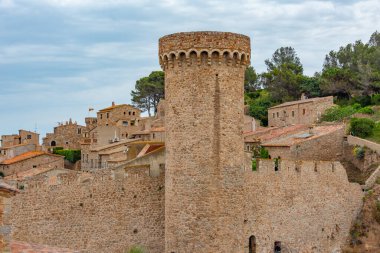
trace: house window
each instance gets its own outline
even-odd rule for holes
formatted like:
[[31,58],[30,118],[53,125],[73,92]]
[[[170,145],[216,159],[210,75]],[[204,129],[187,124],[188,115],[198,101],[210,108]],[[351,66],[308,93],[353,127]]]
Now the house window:
[[128,121],[123,121],[122,125],[123,123],[123,126],[128,126]]
[[303,109],[303,115],[305,115],[306,111],[306,109]]
[[78,128],[77,131],[78,134],[81,134],[81,128]]
[[131,115],[131,111],[129,111],[129,115]]
[[33,165],[33,168],[37,168],[37,165]]
[[277,112],[277,117],[279,117],[279,112]]
[[275,118],[275,113],[273,113],[273,118]]
[[135,112],[133,111],[132,115],[135,115]]
[[109,118],[109,113],[106,113],[106,118]]
[[100,119],[102,119],[103,115],[101,113],[100,115]]
[[295,112],[293,110],[292,112],[292,117],[294,117],[295,116]]
[[135,120],[132,120],[130,123],[131,126],[134,126],[135,124]]
[[27,135],[27,139],[31,139],[33,137],[31,135]]

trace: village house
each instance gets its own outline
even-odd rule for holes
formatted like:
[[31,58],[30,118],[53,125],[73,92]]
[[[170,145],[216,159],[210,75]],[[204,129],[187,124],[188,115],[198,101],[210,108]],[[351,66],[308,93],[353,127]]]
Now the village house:
[[70,119],[64,123],[59,123],[59,125],[54,128],[54,133],[47,133],[43,140],[43,146],[44,150],[48,151],[52,151],[53,147],[61,147],[65,149],[80,149],[80,141],[82,137],[82,132],[86,127],[78,124]]
[[64,157],[59,155],[52,154],[40,151],[30,151],[14,157],[10,159],[4,160],[0,163],[0,172],[5,176],[16,174],[25,171],[35,168],[64,168]]
[[295,124],[312,124],[320,120],[321,116],[326,110],[334,105],[332,96],[324,97],[313,98],[307,99],[304,95],[301,96],[301,100],[288,102],[272,107],[268,109],[268,126],[272,127],[277,126],[285,126]]
[[301,130],[294,133],[289,133],[285,135],[275,137],[261,143],[260,145],[269,151],[270,158],[280,158],[294,160],[305,160],[334,161],[339,160],[343,150],[343,144],[345,133],[345,125],[341,124],[333,125],[321,125],[310,128],[306,130]]
[[39,134],[34,132],[23,130],[19,130],[19,134],[6,135],[2,135],[1,138],[1,147],[4,148],[11,147],[16,145],[25,144],[34,144],[37,148],[39,145]]

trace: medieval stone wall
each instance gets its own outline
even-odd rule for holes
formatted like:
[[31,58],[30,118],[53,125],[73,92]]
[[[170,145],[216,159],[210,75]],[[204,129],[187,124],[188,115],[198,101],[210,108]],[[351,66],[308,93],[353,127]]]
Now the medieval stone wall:
[[277,169],[274,160],[259,160],[256,172],[247,170],[246,177],[246,198],[241,207],[246,209],[245,224],[245,252],[248,252],[249,238],[254,235],[256,242],[256,253],[273,252],[275,242],[280,242],[283,252],[297,252],[301,253],[316,252],[321,253],[336,252],[348,237],[351,224],[362,205],[362,191],[358,184],[349,183],[345,170],[339,162],[290,161],[284,160],[279,161]]
[[14,197],[11,204],[12,212],[7,218],[7,222],[12,225],[12,236],[14,240],[74,249],[87,253],[102,253],[106,252],[119,253],[124,253],[126,249],[134,245],[142,245],[151,253],[164,253],[164,180],[163,173],[157,177],[149,177],[149,168],[140,166],[125,171],[113,172],[109,170],[103,170],[96,173],[77,173],[73,172],[58,176],[57,180],[52,181],[48,178],[27,181],[28,189]]

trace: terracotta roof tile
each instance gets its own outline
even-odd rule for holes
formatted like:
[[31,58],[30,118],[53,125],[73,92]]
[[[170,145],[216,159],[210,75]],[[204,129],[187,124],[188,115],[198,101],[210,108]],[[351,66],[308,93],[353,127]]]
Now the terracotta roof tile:
[[42,253],[78,253],[81,251],[78,251],[62,248],[55,247],[43,245],[34,244],[30,243],[14,241],[12,241],[10,245],[11,251],[11,253],[37,253],[35,252]]
[[5,165],[7,165],[15,163],[28,159],[43,155],[46,155],[59,157],[63,157],[63,156],[52,154],[40,151],[31,151],[24,153],[20,155],[14,157],[10,159],[5,160],[1,162],[0,163],[0,164]]

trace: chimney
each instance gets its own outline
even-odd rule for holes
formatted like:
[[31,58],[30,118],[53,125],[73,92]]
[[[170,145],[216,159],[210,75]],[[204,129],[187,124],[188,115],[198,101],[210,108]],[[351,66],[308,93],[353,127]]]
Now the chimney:
[[115,106],[115,102],[113,100],[112,105],[113,106]]

